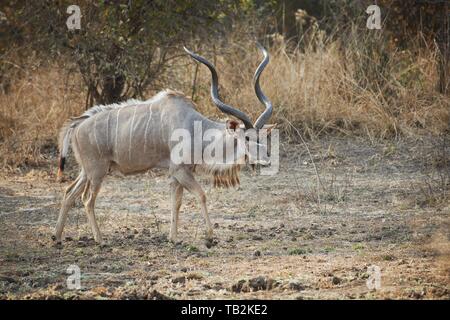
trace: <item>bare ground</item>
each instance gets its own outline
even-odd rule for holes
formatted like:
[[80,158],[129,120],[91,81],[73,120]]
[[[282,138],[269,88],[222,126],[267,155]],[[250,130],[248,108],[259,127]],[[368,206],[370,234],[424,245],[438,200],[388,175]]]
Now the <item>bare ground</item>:
[[[168,179],[165,172],[150,172],[144,175],[123,178],[116,176],[107,177],[98,199],[96,214],[107,244],[103,247],[94,245],[81,204],[71,210],[65,232],[66,239],[61,247],[54,246],[51,239],[63,191],[70,181],[61,184],[54,181],[54,169],[37,169],[13,175],[3,174],[0,181],[0,298],[100,298],[246,299],[250,298],[277,299],[353,299],[406,298],[413,299],[450,299],[450,260],[448,148],[438,146],[433,139],[377,143],[348,139],[327,139],[309,143],[323,185],[317,192],[317,175],[303,144],[286,144],[281,147],[280,172],[274,176],[254,176],[248,171],[242,173],[240,190],[207,189],[210,216],[215,226],[216,243],[208,249],[203,238],[204,225],[196,200],[189,194],[185,193],[180,220],[179,245],[167,242],[170,215]],[[66,285],[67,267],[76,264],[81,270],[81,290],[69,290]],[[370,266],[378,266],[381,270],[381,288],[368,289],[366,282],[374,277]],[[76,177],[76,167],[69,175]]]

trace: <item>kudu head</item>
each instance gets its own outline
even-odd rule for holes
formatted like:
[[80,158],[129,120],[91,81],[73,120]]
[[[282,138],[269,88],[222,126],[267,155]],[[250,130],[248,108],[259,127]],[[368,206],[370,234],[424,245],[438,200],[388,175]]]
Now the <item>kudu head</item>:
[[[207,66],[211,73],[212,78],[211,87],[211,96],[214,103],[223,113],[228,114],[242,121],[242,124],[235,120],[227,120],[225,133],[229,139],[243,140],[245,147],[245,157],[248,162],[253,165],[270,165],[270,134],[272,129],[275,128],[276,124],[266,124],[272,114],[273,110],[272,104],[268,98],[262,92],[259,82],[260,76],[269,61],[269,55],[266,49],[261,44],[257,43],[258,48],[260,49],[264,57],[254,74],[253,81],[256,95],[259,100],[265,107],[265,109],[253,124],[250,118],[245,113],[231,106],[226,104],[220,100],[218,90],[218,77],[214,66],[206,59],[192,52],[185,47],[184,50],[195,60]],[[264,136],[268,139],[259,139]]]

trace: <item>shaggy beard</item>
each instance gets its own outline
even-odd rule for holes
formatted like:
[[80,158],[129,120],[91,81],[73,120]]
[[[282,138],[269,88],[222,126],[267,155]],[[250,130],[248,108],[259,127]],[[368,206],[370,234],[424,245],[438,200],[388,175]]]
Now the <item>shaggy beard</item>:
[[235,187],[240,184],[239,174],[241,169],[243,165],[234,163],[235,164],[216,166],[218,165],[209,165],[205,164],[201,165],[196,165],[193,170],[194,172],[203,173],[211,176],[210,181],[214,188],[226,188]]

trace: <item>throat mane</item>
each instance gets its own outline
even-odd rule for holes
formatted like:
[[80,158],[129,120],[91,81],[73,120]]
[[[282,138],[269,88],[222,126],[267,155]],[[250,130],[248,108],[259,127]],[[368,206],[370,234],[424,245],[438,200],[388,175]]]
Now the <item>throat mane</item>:
[[240,184],[239,174],[241,170],[242,166],[241,164],[235,164],[216,166],[203,164],[205,165],[196,165],[194,168],[194,172],[204,173],[210,176],[210,180],[214,188],[226,188],[235,187]]

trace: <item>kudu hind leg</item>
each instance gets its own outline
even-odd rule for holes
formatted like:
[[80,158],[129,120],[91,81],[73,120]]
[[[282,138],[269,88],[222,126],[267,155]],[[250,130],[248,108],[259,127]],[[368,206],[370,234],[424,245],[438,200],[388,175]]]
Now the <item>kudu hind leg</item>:
[[173,177],[170,184],[171,192],[171,206],[172,204],[171,215],[170,241],[176,242],[177,233],[179,217],[179,211],[181,206],[182,200],[183,190],[183,186]]
[[177,170],[172,176],[177,179],[180,184],[190,192],[196,196],[200,202],[202,214],[205,220],[206,226],[206,234],[208,239],[212,239],[213,231],[211,223],[209,217],[206,204],[206,197],[205,193],[198,182],[197,182],[190,171],[184,170]]
[[62,235],[65,223],[66,223],[68,212],[73,205],[76,199],[80,196],[84,189],[87,179],[85,174],[82,171],[75,181],[66,189],[63,200],[55,230],[54,240],[59,243],[61,240]]
[[94,180],[90,180],[86,186],[86,189],[83,194],[82,198],[85,208],[86,213],[88,220],[90,226],[94,235],[94,238],[97,243],[101,243],[102,239],[100,231],[94,213],[95,201],[101,186],[102,179],[98,179]]

